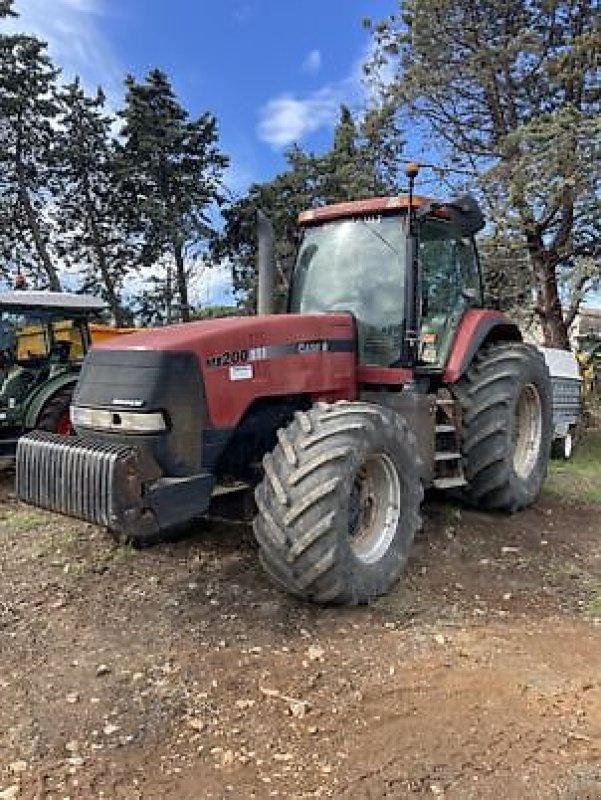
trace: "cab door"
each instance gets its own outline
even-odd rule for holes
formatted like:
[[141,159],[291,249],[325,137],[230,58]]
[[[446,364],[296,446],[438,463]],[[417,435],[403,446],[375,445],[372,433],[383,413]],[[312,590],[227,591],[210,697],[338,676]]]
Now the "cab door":
[[437,369],[444,366],[456,328],[465,310],[482,305],[482,290],[480,273],[476,251],[473,239],[461,237],[456,228],[449,221],[429,219],[424,222],[420,231],[419,252],[422,274],[422,320],[420,334],[420,363]]

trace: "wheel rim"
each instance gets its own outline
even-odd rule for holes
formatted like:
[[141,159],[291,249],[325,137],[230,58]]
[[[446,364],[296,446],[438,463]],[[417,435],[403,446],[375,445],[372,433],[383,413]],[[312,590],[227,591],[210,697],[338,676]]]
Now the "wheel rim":
[[527,384],[521,389],[516,406],[515,417],[513,463],[516,474],[521,478],[528,478],[537,463],[540,451],[542,435],[542,412],[540,396],[535,384]]
[[396,466],[387,454],[371,455],[358,470],[349,502],[349,535],[352,551],[359,560],[366,564],[376,563],[384,556],[394,537],[398,527],[401,510],[401,486]]

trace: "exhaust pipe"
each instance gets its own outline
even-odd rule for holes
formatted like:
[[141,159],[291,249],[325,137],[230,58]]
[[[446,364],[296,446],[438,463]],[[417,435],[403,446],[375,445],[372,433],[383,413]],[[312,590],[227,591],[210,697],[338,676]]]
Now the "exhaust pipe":
[[274,233],[272,224],[268,217],[261,210],[257,210],[258,263],[258,282],[257,305],[257,315],[274,314],[275,271],[274,250]]

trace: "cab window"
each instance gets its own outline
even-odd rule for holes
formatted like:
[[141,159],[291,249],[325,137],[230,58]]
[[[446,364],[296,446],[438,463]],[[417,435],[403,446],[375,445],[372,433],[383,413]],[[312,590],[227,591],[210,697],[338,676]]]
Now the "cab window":
[[422,227],[419,245],[419,253],[423,278],[423,296],[420,356],[423,363],[440,366],[444,363],[457,324],[464,311],[471,306],[481,304],[480,280],[477,259],[473,240],[461,237],[453,225],[442,220],[427,220]]

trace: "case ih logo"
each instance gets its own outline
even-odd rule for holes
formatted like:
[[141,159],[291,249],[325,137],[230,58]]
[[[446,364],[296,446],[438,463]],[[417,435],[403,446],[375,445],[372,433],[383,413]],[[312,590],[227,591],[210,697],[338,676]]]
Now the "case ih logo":
[[354,342],[350,340],[328,340],[323,339],[302,341],[286,344],[278,344],[255,348],[226,351],[218,355],[209,357],[206,363],[208,367],[220,367],[233,366],[253,361],[259,361],[273,358],[297,355],[304,355],[329,352],[353,352],[355,348]]

